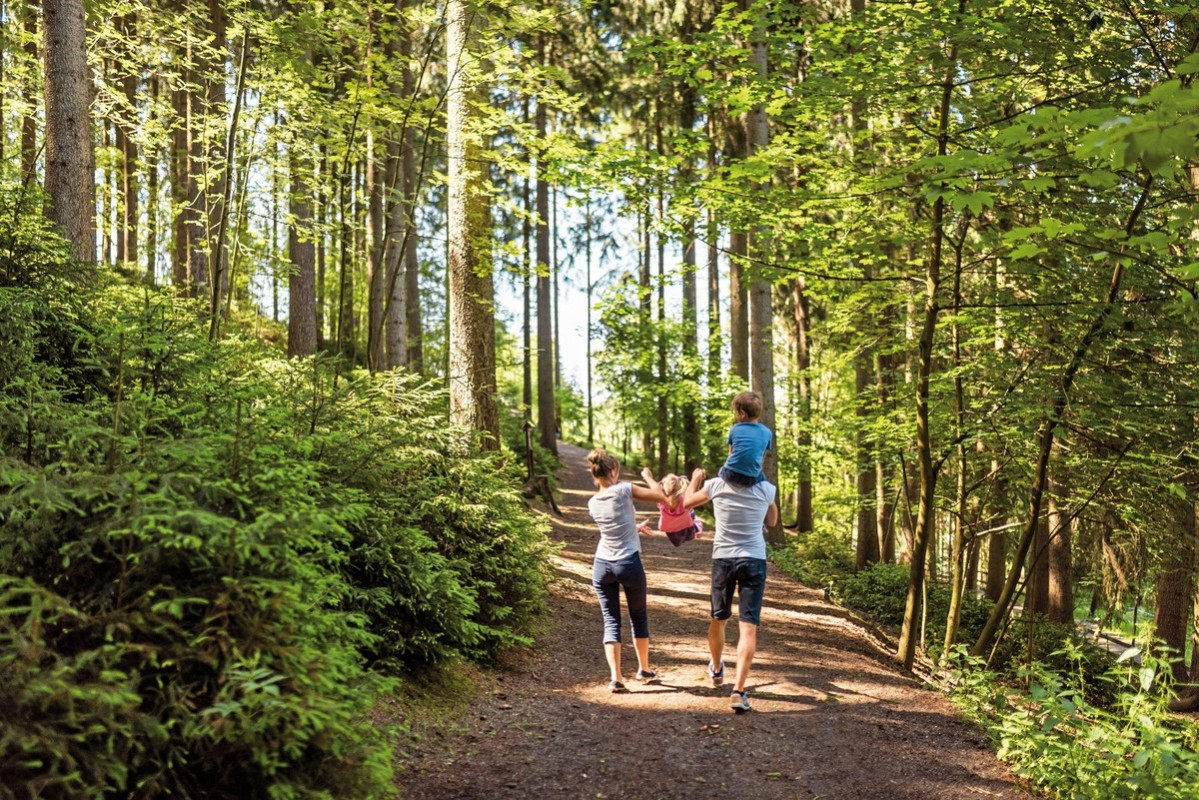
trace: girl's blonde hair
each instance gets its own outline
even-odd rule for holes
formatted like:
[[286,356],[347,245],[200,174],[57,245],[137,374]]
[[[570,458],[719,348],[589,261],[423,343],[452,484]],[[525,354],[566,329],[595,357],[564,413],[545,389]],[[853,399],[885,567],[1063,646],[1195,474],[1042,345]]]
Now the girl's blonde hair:
[[673,474],[666,474],[660,483],[661,490],[668,500],[673,501],[683,498],[688,485],[688,481],[684,477]]

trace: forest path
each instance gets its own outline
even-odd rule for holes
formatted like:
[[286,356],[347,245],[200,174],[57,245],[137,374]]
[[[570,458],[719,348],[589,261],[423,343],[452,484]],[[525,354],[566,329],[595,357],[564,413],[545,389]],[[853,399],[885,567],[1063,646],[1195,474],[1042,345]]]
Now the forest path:
[[[748,685],[754,712],[736,716],[729,711],[729,685],[714,689],[705,676],[711,534],[675,549],[662,535],[643,537],[643,557],[650,588],[651,661],[662,682],[646,685],[628,679],[629,694],[608,693],[598,605],[589,581],[597,533],[585,508],[593,488],[582,449],[560,443],[562,520],[554,519],[554,538],[565,545],[555,563],[559,577],[551,591],[547,628],[519,662],[491,675],[494,685],[455,720],[451,730],[423,738],[405,757],[399,781],[402,797],[423,799],[574,798],[661,800],[824,798],[843,800],[1031,798],[1007,768],[998,762],[981,731],[957,718],[949,701],[896,670],[889,654],[820,595],[770,567],[757,654]],[[735,612],[725,654],[727,676],[733,675]],[[626,678],[636,671],[636,657],[627,642],[622,652]]]

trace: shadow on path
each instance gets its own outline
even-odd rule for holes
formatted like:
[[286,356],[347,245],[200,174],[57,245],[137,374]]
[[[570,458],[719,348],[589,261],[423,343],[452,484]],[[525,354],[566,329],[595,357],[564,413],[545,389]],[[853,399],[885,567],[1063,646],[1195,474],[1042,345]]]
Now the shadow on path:
[[[493,674],[490,689],[449,731],[438,731],[402,758],[401,796],[411,798],[628,798],[632,800],[702,800],[706,798],[870,800],[1026,799],[1032,797],[997,759],[980,731],[957,718],[949,701],[897,670],[892,656],[844,612],[771,567],[757,653],[749,685],[754,711],[743,716],[729,713],[727,686],[713,687],[706,676],[711,541],[703,538],[674,549],[663,535],[643,536],[643,557],[650,584],[651,659],[660,679],[647,685],[628,680],[629,693],[609,694],[601,643],[599,613],[589,579],[596,534],[585,507],[593,490],[585,466],[585,450],[562,444],[560,506],[565,518],[554,521],[555,538],[565,546],[557,558],[547,626],[532,650],[516,654],[507,668]],[[731,678],[737,625],[727,625],[726,666]],[[629,646],[623,648],[626,676],[637,669]]]

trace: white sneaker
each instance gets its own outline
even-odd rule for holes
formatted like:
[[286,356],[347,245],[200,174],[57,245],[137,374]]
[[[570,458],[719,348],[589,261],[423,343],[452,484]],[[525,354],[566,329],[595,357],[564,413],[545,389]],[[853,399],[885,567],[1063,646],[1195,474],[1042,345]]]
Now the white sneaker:
[[716,670],[710,661],[707,670],[708,678],[712,681],[713,686],[719,686],[723,683],[724,677],[724,671],[725,665],[722,661],[718,670]]
[[739,692],[735,690],[731,693],[730,704],[732,711],[738,714],[748,712],[752,709],[748,697],[748,691]]

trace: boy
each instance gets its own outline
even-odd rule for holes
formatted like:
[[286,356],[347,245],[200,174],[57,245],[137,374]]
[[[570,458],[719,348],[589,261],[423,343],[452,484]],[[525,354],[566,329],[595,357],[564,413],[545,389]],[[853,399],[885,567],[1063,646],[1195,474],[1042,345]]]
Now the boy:
[[764,453],[772,448],[773,437],[770,430],[758,421],[762,412],[762,398],[757,392],[743,391],[735,396],[732,403],[732,410],[736,421],[728,435],[728,458],[719,471],[719,477],[727,483],[740,487],[751,487],[765,479],[762,467]]

